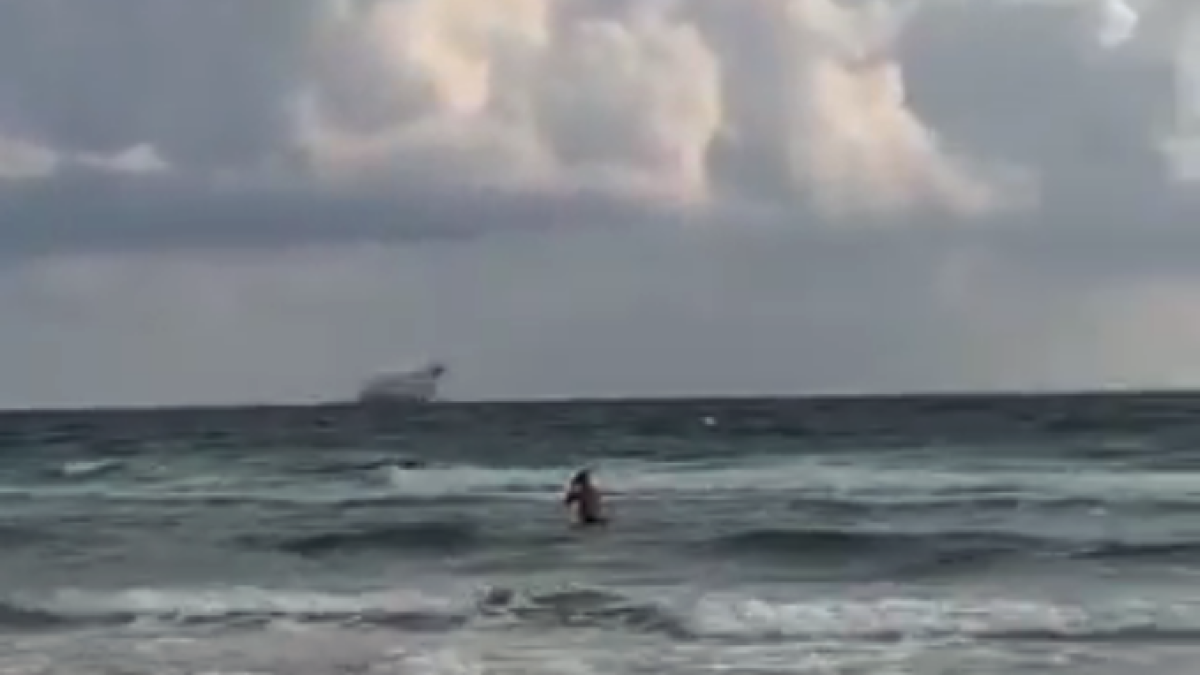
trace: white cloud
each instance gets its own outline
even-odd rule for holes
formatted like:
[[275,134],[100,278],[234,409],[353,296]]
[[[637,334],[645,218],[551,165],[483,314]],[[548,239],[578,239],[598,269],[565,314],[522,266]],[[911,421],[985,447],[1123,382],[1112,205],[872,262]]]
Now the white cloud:
[[1177,177],[1186,181],[1194,181],[1200,179],[1200,110],[1200,10],[1195,10],[1182,21],[1182,38],[1174,58],[1176,63],[1175,80],[1177,102],[1174,111],[1174,125],[1166,148]]
[[1126,0],[1097,0],[1095,4],[1097,25],[1097,38],[1103,46],[1111,48],[1120,46],[1133,37],[1137,28],[1140,17],[1137,10],[1132,7]]
[[42,179],[51,177],[64,168],[73,167],[84,167],[104,172],[135,174],[160,173],[170,168],[155,148],[141,143],[113,155],[89,153],[66,153],[28,140],[0,135],[0,181]]
[[93,168],[121,173],[138,174],[150,174],[163,172],[169,170],[169,165],[159,154],[157,149],[145,144],[139,144],[111,156],[84,154],[77,157],[76,162]]
[[[527,0],[482,3],[463,0],[423,0],[348,6],[339,2],[319,20],[320,62],[311,90],[298,107],[298,139],[319,175],[411,179],[419,167],[424,177],[491,180],[524,177],[540,187],[602,182],[691,203],[704,203],[716,192],[736,191],[735,185],[714,185],[713,145],[765,148],[774,155],[757,158],[764,167],[779,166],[794,201],[821,209],[828,217],[864,209],[892,214],[918,208],[968,215],[999,205],[1007,188],[946,150],[934,131],[908,104],[902,65],[890,51],[904,14],[889,10],[852,9],[829,0],[651,2],[605,10],[583,0]],[[774,42],[780,61],[770,69],[737,58],[746,45],[715,41],[723,23],[739,20]],[[732,100],[737,81],[771,77],[757,101]],[[771,124],[761,125],[763,107],[781,108]]]

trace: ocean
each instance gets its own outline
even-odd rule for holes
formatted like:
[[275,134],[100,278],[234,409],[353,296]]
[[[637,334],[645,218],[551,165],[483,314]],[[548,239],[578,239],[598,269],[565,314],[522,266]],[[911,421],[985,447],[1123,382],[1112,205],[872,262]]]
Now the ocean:
[[[4,414],[0,422],[0,673],[7,675],[262,673],[313,674],[773,674],[1194,674],[1200,649],[1200,398],[1183,395],[1081,396],[453,404],[390,410],[346,406]],[[614,520],[606,529],[571,529],[560,500],[567,479],[583,466],[592,467]]]

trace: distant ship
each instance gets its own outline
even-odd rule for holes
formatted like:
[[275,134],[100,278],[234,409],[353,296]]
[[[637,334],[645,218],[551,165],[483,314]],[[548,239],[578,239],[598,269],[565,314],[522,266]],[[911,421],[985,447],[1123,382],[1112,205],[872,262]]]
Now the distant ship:
[[429,403],[437,400],[440,381],[447,372],[447,368],[443,363],[435,362],[420,369],[396,373],[388,373],[377,376],[368,381],[360,391],[358,397],[359,403]]

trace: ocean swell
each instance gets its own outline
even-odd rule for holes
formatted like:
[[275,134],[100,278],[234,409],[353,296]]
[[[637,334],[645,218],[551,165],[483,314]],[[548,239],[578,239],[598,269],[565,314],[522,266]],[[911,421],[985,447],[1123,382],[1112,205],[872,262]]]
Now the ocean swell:
[[1056,561],[1119,561],[1129,563],[1161,563],[1200,562],[1200,540],[1136,540],[1041,537],[1002,531],[959,531],[915,532],[838,529],[799,529],[763,528],[713,536],[699,542],[700,549],[718,556],[813,565],[840,565],[859,564],[896,574],[949,573],[949,568],[962,569],[989,566],[1007,562],[1035,561],[1047,564]]
[[399,549],[408,552],[449,553],[470,549],[480,544],[483,537],[477,525],[467,521],[425,521],[412,523],[399,523],[341,531],[332,531],[294,537],[268,543],[273,547],[286,552],[309,556],[316,556],[364,551]]

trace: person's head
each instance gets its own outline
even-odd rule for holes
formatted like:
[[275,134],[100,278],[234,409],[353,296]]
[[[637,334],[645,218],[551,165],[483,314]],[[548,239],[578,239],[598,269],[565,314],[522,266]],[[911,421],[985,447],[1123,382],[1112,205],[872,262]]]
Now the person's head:
[[583,487],[590,485],[590,469],[583,469],[578,471],[572,479],[572,484]]

